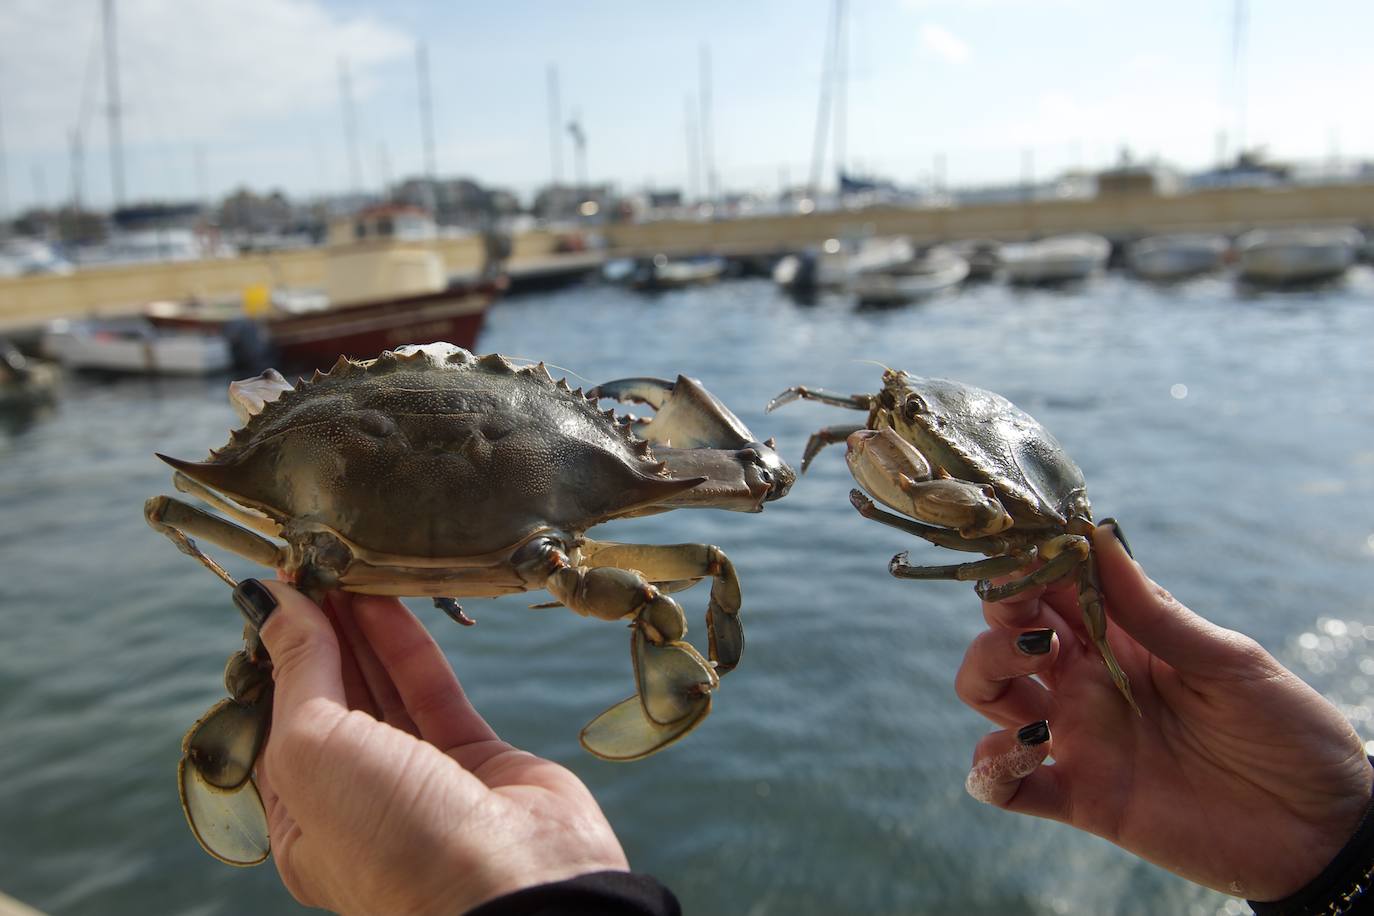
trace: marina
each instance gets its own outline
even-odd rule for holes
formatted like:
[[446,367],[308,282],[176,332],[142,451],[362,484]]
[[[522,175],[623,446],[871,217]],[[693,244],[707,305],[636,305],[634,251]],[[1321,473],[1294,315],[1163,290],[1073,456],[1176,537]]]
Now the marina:
[[[0,25],[0,674],[0,915],[198,916],[308,912],[300,901],[377,912],[476,905],[480,893],[619,858],[666,885],[688,913],[730,916],[1238,916],[1306,880],[1364,797],[1374,746],[1374,371],[1374,136],[1362,116],[1374,7],[1169,1],[1143,6],[903,2],[615,8],[281,0],[195,5],[88,0],[83,7],[20,3]],[[262,743],[292,744],[267,657],[251,629],[273,602],[235,583],[277,572],[316,598],[332,587],[406,597],[488,724],[511,745],[565,766],[595,799],[520,794],[528,758],[474,758],[426,706],[397,717],[375,675],[395,619],[331,613],[339,634],[373,643],[342,671],[359,745],[319,760],[301,785],[342,787],[327,817],[363,815],[378,829],[319,829]],[[1208,628],[1139,618],[1091,529],[1110,517],[1148,576],[1211,622],[1250,636],[1327,702],[1222,631],[1213,665],[1185,661]],[[1079,606],[1050,628],[991,635],[977,597],[1073,580]],[[406,653],[393,684],[410,705],[425,659]],[[1373,893],[1356,865],[1329,908]],[[451,760],[368,718],[423,735]]]
[[[545,360],[593,383],[624,376],[697,376],[795,465],[808,435],[835,415],[816,405],[763,414],[764,404],[792,383],[871,392],[883,363],[998,390],[1045,422],[1083,468],[1096,514],[1119,517],[1144,567],[1183,601],[1220,624],[1246,631],[1368,729],[1374,694],[1362,666],[1374,633],[1367,574],[1374,543],[1364,506],[1374,497],[1374,384],[1366,352],[1374,331],[1374,272],[1358,265],[1334,288],[1253,293],[1216,274],[1164,288],[1113,271],[1064,289],[984,284],[904,308],[862,313],[840,292],[800,305],[762,277],[668,291],[651,298],[621,286],[580,286],[494,302],[476,348]],[[636,867],[661,877],[693,912],[817,913],[854,912],[1073,914],[1233,913],[1228,902],[1067,827],[987,809],[962,789],[972,747],[989,726],[953,697],[953,674],[982,620],[969,583],[903,583],[886,574],[887,559],[903,548],[933,560],[940,552],[859,519],[845,496],[853,483],[840,455],[825,452],[784,499],[760,515],[682,512],[607,525],[604,536],[648,543],[716,542],[742,575],[748,653],[723,686],[711,720],[684,742],[640,764],[599,763],[577,747],[576,726],[621,696],[628,669],[622,628],[556,610],[529,610],[526,598],[464,602],[479,626],[459,629],[425,602],[411,602],[455,664],[475,704],[505,738],[573,768],[600,799]],[[242,626],[225,587],[167,545],[140,517],[144,498],[172,490],[154,451],[193,456],[221,443],[234,420],[222,376],[202,379],[68,379],[56,408],[0,427],[0,536],[6,563],[0,602],[11,620],[0,670],[0,716],[7,725],[0,774],[0,882],[11,895],[51,914],[296,912],[273,869],[227,870],[197,849],[178,810],[175,773],[181,731],[221,692],[220,669]],[[681,594],[692,640],[702,639],[703,585]],[[229,556],[236,576],[262,572]]]

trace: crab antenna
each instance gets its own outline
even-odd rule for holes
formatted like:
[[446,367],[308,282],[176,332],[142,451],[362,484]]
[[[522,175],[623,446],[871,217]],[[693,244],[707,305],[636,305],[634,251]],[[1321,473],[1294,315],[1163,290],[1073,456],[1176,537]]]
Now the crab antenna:
[[875,360],[855,358],[851,361],[859,363],[865,363],[875,365],[881,368],[886,372],[892,372],[893,370],[885,364]]

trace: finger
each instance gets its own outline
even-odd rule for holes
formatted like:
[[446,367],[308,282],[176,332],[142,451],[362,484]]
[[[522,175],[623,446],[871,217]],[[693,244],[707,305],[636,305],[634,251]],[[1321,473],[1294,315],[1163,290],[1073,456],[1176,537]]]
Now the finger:
[[1009,730],[994,732],[981,739],[975,751],[973,765],[966,779],[965,787],[970,796],[982,802],[1021,813],[1062,820],[1067,813],[1066,795],[1062,790],[1054,767],[1041,767],[1051,749],[1051,738],[1048,722],[1041,720],[1015,731]]
[[245,580],[238,588],[243,591],[250,581],[267,590],[277,603],[260,629],[260,635],[273,660],[275,687],[273,727],[288,721],[308,704],[337,707],[339,714],[346,712],[346,696],[342,679],[340,651],[334,628],[322,609],[286,583]]
[[[407,711],[389,672],[379,659],[367,636],[361,631],[356,615],[357,598],[341,592],[330,593],[328,603],[336,609],[335,617],[345,650],[344,655],[353,657],[367,691],[376,708],[375,717],[418,737],[419,731]],[[389,600],[399,606],[399,600]]]
[[340,644],[341,674],[344,685],[346,701],[349,708],[362,710],[376,718],[381,718],[381,710],[373,695],[359,666],[356,655],[349,646],[339,618],[340,602],[335,599],[344,593],[331,593],[324,602],[321,609],[334,628],[336,637]]
[[425,740],[445,750],[476,742],[497,740],[497,735],[469,702],[454,671],[440,648],[417,618],[396,599],[360,595],[354,602],[354,615],[361,632],[390,676],[409,715]]
[[998,724],[1005,725],[1048,718],[1052,700],[1048,689],[1028,676],[1049,669],[1058,655],[1059,641],[1051,628],[1038,628],[1019,632],[1006,629],[985,630],[970,645],[955,679],[955,692],[963,702]]
[[1138,563],[1132,559],[1117,536],[1114,523],[1107,523],[1094,530],[1093,543],[1109,618],[1150,652],[1180,671],[1218,674],[1218,669],[1250,658],[1254,644],[1247,637],[1209,622],[1180,603],[1170,593],[1147,577]]

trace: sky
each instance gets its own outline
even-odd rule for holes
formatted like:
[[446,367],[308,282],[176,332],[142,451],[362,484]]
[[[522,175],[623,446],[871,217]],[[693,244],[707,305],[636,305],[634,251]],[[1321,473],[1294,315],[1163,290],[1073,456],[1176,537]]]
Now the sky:
[[[577,118],[586,136],[586,173],[628,191],[689,186],[688,112],[706,131],[721,188],[766,193],[806,181],[811,170],[832,0],[768,0],[646,4],[627,0],[456,2],[388,0],[114,0],[127,201],[217,198],[240,186],[301,196],[350,191],[354,184],[340,96],[340,70],[346,61],[352,90],[363,189],[424,171],[415,47],[423,41],[430,63],[438,175],[466,176],[527,195],[554,176],[547,74],[557,68],[563,122]],[[1374,83],[1374,4],[1363,0],[1243,0],[1241,54],[1235,55],[1235,0],[848,0],[843,139],[848,168],[915,185],[939,175],[951,187],[1004,183],[1112,164],[1123,148],[1191,169],[1215,163],[1221,135],[1232,152],[1240,137],[1282,159],[1374,158],[1369,92]],[[0,213],[71,200],[78,175],[85,203],[106,207],[112,198],[100,0],[0,0]],[[700,105],[702,49],[710,59],[710,108],[704,121]],[[561,176],[575,178],[573,142],[560,131]],[[834,180],[834,145],[829,139],[824,175]],[[82,154],[75,169],[72,138],[79,132]]]

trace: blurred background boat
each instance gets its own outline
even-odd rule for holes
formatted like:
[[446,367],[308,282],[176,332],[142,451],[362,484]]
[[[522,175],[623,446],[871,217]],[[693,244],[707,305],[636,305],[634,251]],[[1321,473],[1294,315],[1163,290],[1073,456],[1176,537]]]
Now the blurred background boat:
[[0,339],[0,413],[23,412],[54,402],[61,374],[55,365],[48,362],[27,358],[19,350],[6,340]]
[[858,305],[866,307],[888,307],[908,303],[952,289],[962,282],[969,274],[969,262],[946,246],[932,246],[906,262],[888,267],[859,270],[852,275],[849,289],[855,297]]
[[633,288],[646,291],[670,289],[715,282],[725,273],[726,259],[713,256],[706,256],[687,258],[671,258],[664,254],[658,254],[653,257],[636,260],[628,276],[628,281]]
[[234,364],[228,339],[219,333],[202,333],[161,328],[143,318],[114,318],[116,319],[57,320],[49,324],[41,337],[41,349],[44,355],[70,370],[159,375],[203,375],[224,372]]
[[1001,257],[1008,281],[1017,284],[1052,284],[1083,280],[1106,265],[1111,249],[1110,243],[1100,235],[1082,233],[1049,237],[1037,241],[1005,245],[1001,250]]
[[996,240],[984,239],[969,239],[955,242],[949,246],[954,252],[965,259],[969,266],[969,272],[966,279],[970,281],[985,281],[994,278],[1002,265],[1001,253],[1002,243]]
[[487,262],[476,276],[447,276],[442,258],[431,248],[403,244],[425,240],[435,229],[428,214],[417,208],[388,205],[367,209],[330,229],[334,240],[325,263],[324,290],[249,287],[239,299],[162,301],[149,304],[145,315],[156,327],[230,337],[235,363],[244,368],[260,368],[271,360],[295,367],[328,368],[340,354],[363,358],[414,340],[446,340],[462,347],[473,347],[487,307],[507,288],[501,261],[510,248],[498,239],[489,240]]
[[1199,275],[1218,269],[1223,263],[1231,247],[1227,237],[1217,234],[1179,234],[1147,237],[1136,242],[1129,249],[1128,262],[1132,272],[1145,279],[1163,282],[1175,281]]
[[1247,283],[1276,286],[1317,283],[1341,277],[1354,263],[1365,241],[1363,235],[1352,227],[1329,228],[1257,229],[1243,235],[1236,242],[1240,279]]
[[882,271],[909,262],[915,255],[915,249],[910,240],[904,237],[870,237],[851,239],[829,238],[818,247],[808,247],[797,253],[784,256],[775,266],[772,275],[774,282],[793,295],[806,295],[829,290],[843,290],[849,287],[853,276],[864,271]]

